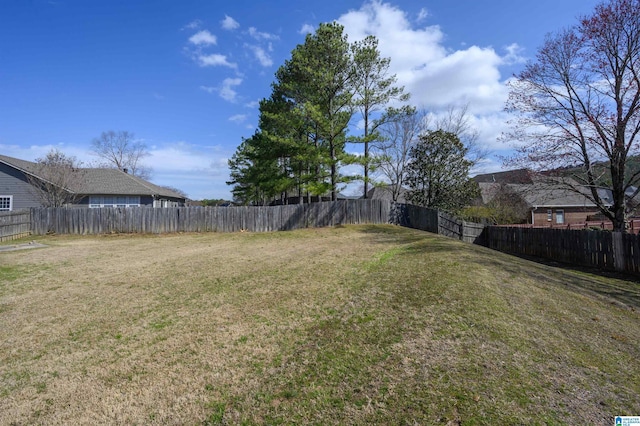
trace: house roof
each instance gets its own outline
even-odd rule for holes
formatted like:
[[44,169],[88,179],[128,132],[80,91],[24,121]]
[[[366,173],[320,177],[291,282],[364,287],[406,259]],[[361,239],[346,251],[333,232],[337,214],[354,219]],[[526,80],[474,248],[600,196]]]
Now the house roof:
[[35,176],[37,171],[36,163],[31,162],[11,157],[3,155],[0,155],[0,161],[12,167]]
[[[98,168],[80,168],[81,178],[73,187],[68,189],[78,194],[94,195],[140,195],[159,196],[184,199],[184,196],[172,190],[161,187],[145,180],[124,172],[118,169]],[[23,172],[39,177],[37,164],[35,163],[6,156],[0,154],[0,161]]]
[[96,168],[82,168],[83,179],[79,186],[75,189],[77,193],[88,194],[121,195],[157,195],[175,198],[184,198],[184,196],[176,192],[166,188],[161,187],[145,180],[124,172],[118,169]]
[[528,169],[519,169],[515,170],[496,172],[477,175],[472,179],[479,183],[515,184],[529,184],[533,183],[532,175]]
[[[537,178],[529,176],[529,182],[522,183],[520,171],[513,171],[516,173],[503,172],[495,181],[487,179],[485,174],[479,181],[483,204],[489,203],[500,191],[505,190],[519,196],[531,207],[547,207],[551,208],[566,207],[587,207],[594,208],[598,206],[591,200],[590,192],[588,188],[569,178],[559,178],[543,177]],[[597,188],[598,192],[605,205],[612,204],[611,191],[604,188]],[[513,177],[513,181],[508,180]]]
[[547,183],[536,183],[528,185],[516,184],[507,185],[523,198],[531,207],[597,207],[589,198],[585,188],[578,192],[564,187],[551,185]]
[[[392,189],[391,185],[385,185],[383,186],[375,186],[367,192],[367,198],[372,199],[376,199],[387,200],[392,201],[393,197]],[[405,203],[406,201],[405,197],[407,192],[406,188],[401,188],[399,192],[397,202],[401,203]]]

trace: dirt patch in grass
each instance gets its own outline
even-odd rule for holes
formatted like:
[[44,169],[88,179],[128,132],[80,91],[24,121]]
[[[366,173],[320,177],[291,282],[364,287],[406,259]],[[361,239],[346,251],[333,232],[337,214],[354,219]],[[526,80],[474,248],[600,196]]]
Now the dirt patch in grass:
[[418,231],[389,226],[356,226],[280,233],[196,234],[154,236],[46,237],[48,249],[0,253],[0,423],[295,424],[611,424],[614,415],[637,414],[640,407],[640,349],[640,323],[637,312],[583,289],[598,279],[609,286],[631,286],[618,280],[562,271]]

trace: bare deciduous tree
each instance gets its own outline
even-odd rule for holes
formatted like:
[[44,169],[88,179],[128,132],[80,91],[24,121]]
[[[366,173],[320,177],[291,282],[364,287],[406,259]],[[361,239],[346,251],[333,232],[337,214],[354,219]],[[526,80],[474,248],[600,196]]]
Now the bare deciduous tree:
[[149,178],[151,174],[151,168],[145,165],[142,160],[149,155],[146,144],[140,140],[136,140],[132,132],[124,131],[108,131],[101,133],[100,137],[93,139],[92,144],[92,152],[102,160],[99,166],[104,167],[115,168],[130,173],[135,176],[145,179]]
[[166,185],[161,185],[159,186],[163,188],[172,191],[186,199],[188,198],[188,197],[187,193],[180,189],[172,186]]
[[488,155],[488,151],[482,148],[479,142],[479,134],[473,127],[471,123],[467,105],[461,107],[449,106],[443,114],[435,114],[407,106],[399,109],[389,108],[376,127],[382,139],[374,143],[373,150],[377,160],[376,166],[379,171],[390,184],[393,201],[397,200],[402,191],[402,183],[405,179],[410,150],[416,143],[421,135],[440,130],[455,135],[465,147],[465,159],[470,163],[470,167],[474,166]]
[[79,163],[76,158],[67,156],[62,152],[56,149],[53,149],[44,157],[36,159],[33,175],[27,174],[27,179],[35,196],[39,199],[42,205],[46,207],[61,207],[73,203],[83,196],[77,193],[78,186],[82,179],[82,170]]
[[456,135],[466,148],[467,152],[466,159],[471,162],[471,167],[476,165],[488,156],[489,151],[479,144],[479,132],[472,125],[468,108],[468,104],[461,106],[450,106],[445,110],[443,114],[424,114],[424,119],[423,128],[427,131],[433,131],[442,130]]
[[424,114],[411,107],[407,106],[399,109],[389,108],[381,120],[382,124],[377,128],[381,139],[372,144],[373,152],[376,159],[376,166],[380,172],[389,183],[393,201],[396,202],[402,192],[402,184],[405,178],[406,170],[409,160],[409,152],[423,130],[422,126]]
[[[629,157],[639,152],[638,139],[640,132],[640,18],[640,0],[610,0],[597,6],[591,15],[583,18],[576,26],[549,36],[537,54],[535,62],[528,64],[512,83],[506,110],[517,115],[512,130],[504,136],[509,141],[519,141],[519,152],[508,163],[542,171],[575,168],[568,179],[562,180],[570,190],[579,191],[586,186],[589,198],[612,223],[615,231],[624,231],[629,205],[626,200],[639,194],[640,171],[627,169]],[[609,190],[613,200],[611,205],[603,195],[602,187]],[[575,181],[581,182],[580,186],[573,185]]]

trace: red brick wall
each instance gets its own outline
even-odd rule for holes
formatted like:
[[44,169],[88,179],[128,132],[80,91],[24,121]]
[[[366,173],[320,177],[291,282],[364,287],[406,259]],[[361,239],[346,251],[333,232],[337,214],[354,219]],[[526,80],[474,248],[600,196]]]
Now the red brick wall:
[[552,212],[552,221],[548,220],[547,208],[539,208],[534,211],[534,224],[540,226],[540,225],[551,224],[556,225],[558,224],[557,219],[558,219],[557,210],[564,210],[564,224],[577,223],[581,223],[587,221],[587,217],[599,213],[599,210],[595,208],[575,207],[568,207],[566,208],[551,208]]

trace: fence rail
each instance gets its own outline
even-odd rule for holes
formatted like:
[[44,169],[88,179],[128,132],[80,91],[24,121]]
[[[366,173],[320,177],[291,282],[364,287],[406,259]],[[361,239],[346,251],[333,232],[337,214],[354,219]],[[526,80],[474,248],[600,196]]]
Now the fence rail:
[[31,225],[30,212],[29,210],[18,210],[20,211],[0,212],[0,242],[26,237],[30,234]]
[[[550,222],[546,224],[539,225],[525,224],[519,224],[501,225],[499,226],[507,227],[540,228],[554,229],[573,230],[589,229],[596,230],[596,229],[603,230],[613,230],[613,223],[608,220],[602,220],[598,221],[575,222],[564,224],[558,224]],[[626,222],[626,229],[627,233],[636,234],[640,234],[640,219],[631,219]]]
[[390,202],[381,200],[345,200],[341,201],[294,205],[259,207],[191,207],[169,208],[110,208],[98,209],[76,208],[40,208],[32,209],[32,232],[37,235],[43,235],[48,233],[67,234],[146,233],[195,232],[236,232],[241,231],[264,232],[312,227],[321,227],[345,224],[377,223],[389,223]]

